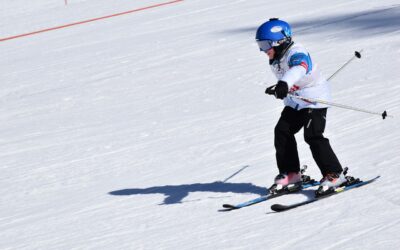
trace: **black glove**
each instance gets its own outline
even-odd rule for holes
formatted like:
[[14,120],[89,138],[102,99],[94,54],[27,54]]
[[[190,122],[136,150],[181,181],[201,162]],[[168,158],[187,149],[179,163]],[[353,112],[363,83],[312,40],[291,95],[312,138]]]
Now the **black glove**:
[[275,94],[276,98],[281,99],[285,98],[287,96],[288,92],[288,84],[286,82],[282,81],[278,81],[278,82],[275,88]]
[[277,81],[279,82],[275,85],[271,86],[266,89],[265,93],[271,95],[275,95],[276,98],[281,99],[285,98],[287,96],[288,92],[288,85],[286,82],[282,81]]

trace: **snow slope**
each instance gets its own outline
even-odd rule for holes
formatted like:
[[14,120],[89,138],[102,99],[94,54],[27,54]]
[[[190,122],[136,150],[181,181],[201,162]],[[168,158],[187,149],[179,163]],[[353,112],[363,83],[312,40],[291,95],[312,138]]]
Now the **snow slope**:
[[[0,43],[1,90],[0,99],[0,249],[338,249],[400,249],[400,191],[398,183],[400,152],[399,105],[400,4],[395,0],[365,1],[360,0],[302,1],[185,0],[179,3]],[[291,22],[295,40],[305,45],[328,77],[358,50],[363,49],[363,59],[354,61],[332,80],[334,102],[381,112],[386,109],[394,117],[383,120],[376,116],[335,108],[329,110],[326,134],[343,165],[349,166],[351,174],[365,179],[381,173],[382,178],[374,184],[301,208],[283,213],[271,213],[270,206],[273,202],[288,203],[306,199],[312,191],[286,196],[241,210],[225,213],[218,212],[222,204],[240,202],[261,195],[271,183],[276,172],[273,142],[273,130],[283,103],[264,94],[265,87],[275,82],[265,56],[259,52],[254,40],[256,27],[271,17],[279,17]],[[6,37],[156,4],[162,1],[142,1],[70,0],[68,7],[61,1],[29,1],[16,0],[0,2],[0,38]],[[321,177],[300,132],[298,142],[302,163],[310,166],[308,173],[316,178]]]

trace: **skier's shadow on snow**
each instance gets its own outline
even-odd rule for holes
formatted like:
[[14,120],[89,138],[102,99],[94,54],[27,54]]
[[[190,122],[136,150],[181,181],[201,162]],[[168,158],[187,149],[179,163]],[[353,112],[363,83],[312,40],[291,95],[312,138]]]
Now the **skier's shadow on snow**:
[[146,188],[139,188],[125,189],[113,191],[109,193],[110,195],[123,196],[132,195],[155,194],[162,194],[166,196],[163,203],[159,205],[165,205],[181,203],[183,199],[193,192],[204,192],[227,193],[251,193],[259,195],[263,195],[266,194],[267,190],[265,187],[256,186],[251,183],[227,183],[218,181],[211,183],[200,183],[190,184],[176,185],[158,186]]

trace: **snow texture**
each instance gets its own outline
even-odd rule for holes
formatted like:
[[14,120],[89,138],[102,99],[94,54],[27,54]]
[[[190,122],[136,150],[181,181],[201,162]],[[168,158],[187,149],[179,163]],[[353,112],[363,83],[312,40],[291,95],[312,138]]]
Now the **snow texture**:
[[[258,0],[186,0],[181,2],[113,18],[7,41],[0,43],[1,90],[0,99],[0,249],[400,249],[400,191],[398,179],[400,172],[400,83],[400,5],[397,0],[274,1]],[[313,191],[305,191],[228,213],[218,212],[222,204],[240,202],[262,195],[277,173],[273,140],[273,130],[282,109],[282,102],[264,94],[265,87],[277,82],[269,68],[266,55],[259,52],[254,39],[256,28],[270,17],[279,17],[292,24],[295,40],[305,45],[326,76],[330,76],[358,50],[363,49],[362,58],[353,61],[332,80],[333,101],[379,112],[386,111],[395,118],[382,119],[378,116],[336,108],[329,108],[326,134],[342,164],[350,168],[350,174],[366,179],[381,174],[381,178],[373,184],[286,213],[271,213],[270,204],[277,202],[285,204],[307,199]],[[69,0],[66,7],[63,1],[46,0],[36,1],[14,0],[0,2],[0,38],[7,37],[156,4],[162,1],[143,1]],[[320,175],[301,132],[297,136],[301,163],[309,165],[308,173],[318,179]]]

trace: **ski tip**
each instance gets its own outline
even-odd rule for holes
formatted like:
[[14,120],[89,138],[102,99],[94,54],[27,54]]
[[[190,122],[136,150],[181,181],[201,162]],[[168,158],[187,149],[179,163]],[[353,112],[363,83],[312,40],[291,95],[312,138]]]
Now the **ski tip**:
[[373,181],[378,179],[382,176],[381,175],[377,175],[376,177],[372,179]]
[[220,209],[217,211],[221,212],[225,212],[239,209],[239,208],[233,205],[229,204],[223,204],[222,207],[223,205],[223,209]]
[[382,176],[378,175],[376,177],[366,180],[364,180],[361,182],[368,183],[372,182],[380,178]]
[[222,204],[223,208],[232,209],[237,209],[234,205],[228,204],[223,204],[223,206]]
[[271,210],[275,211],[276,212],[281,212],[287,210],[287,206],[279,204],[274,204],[271,206]]

